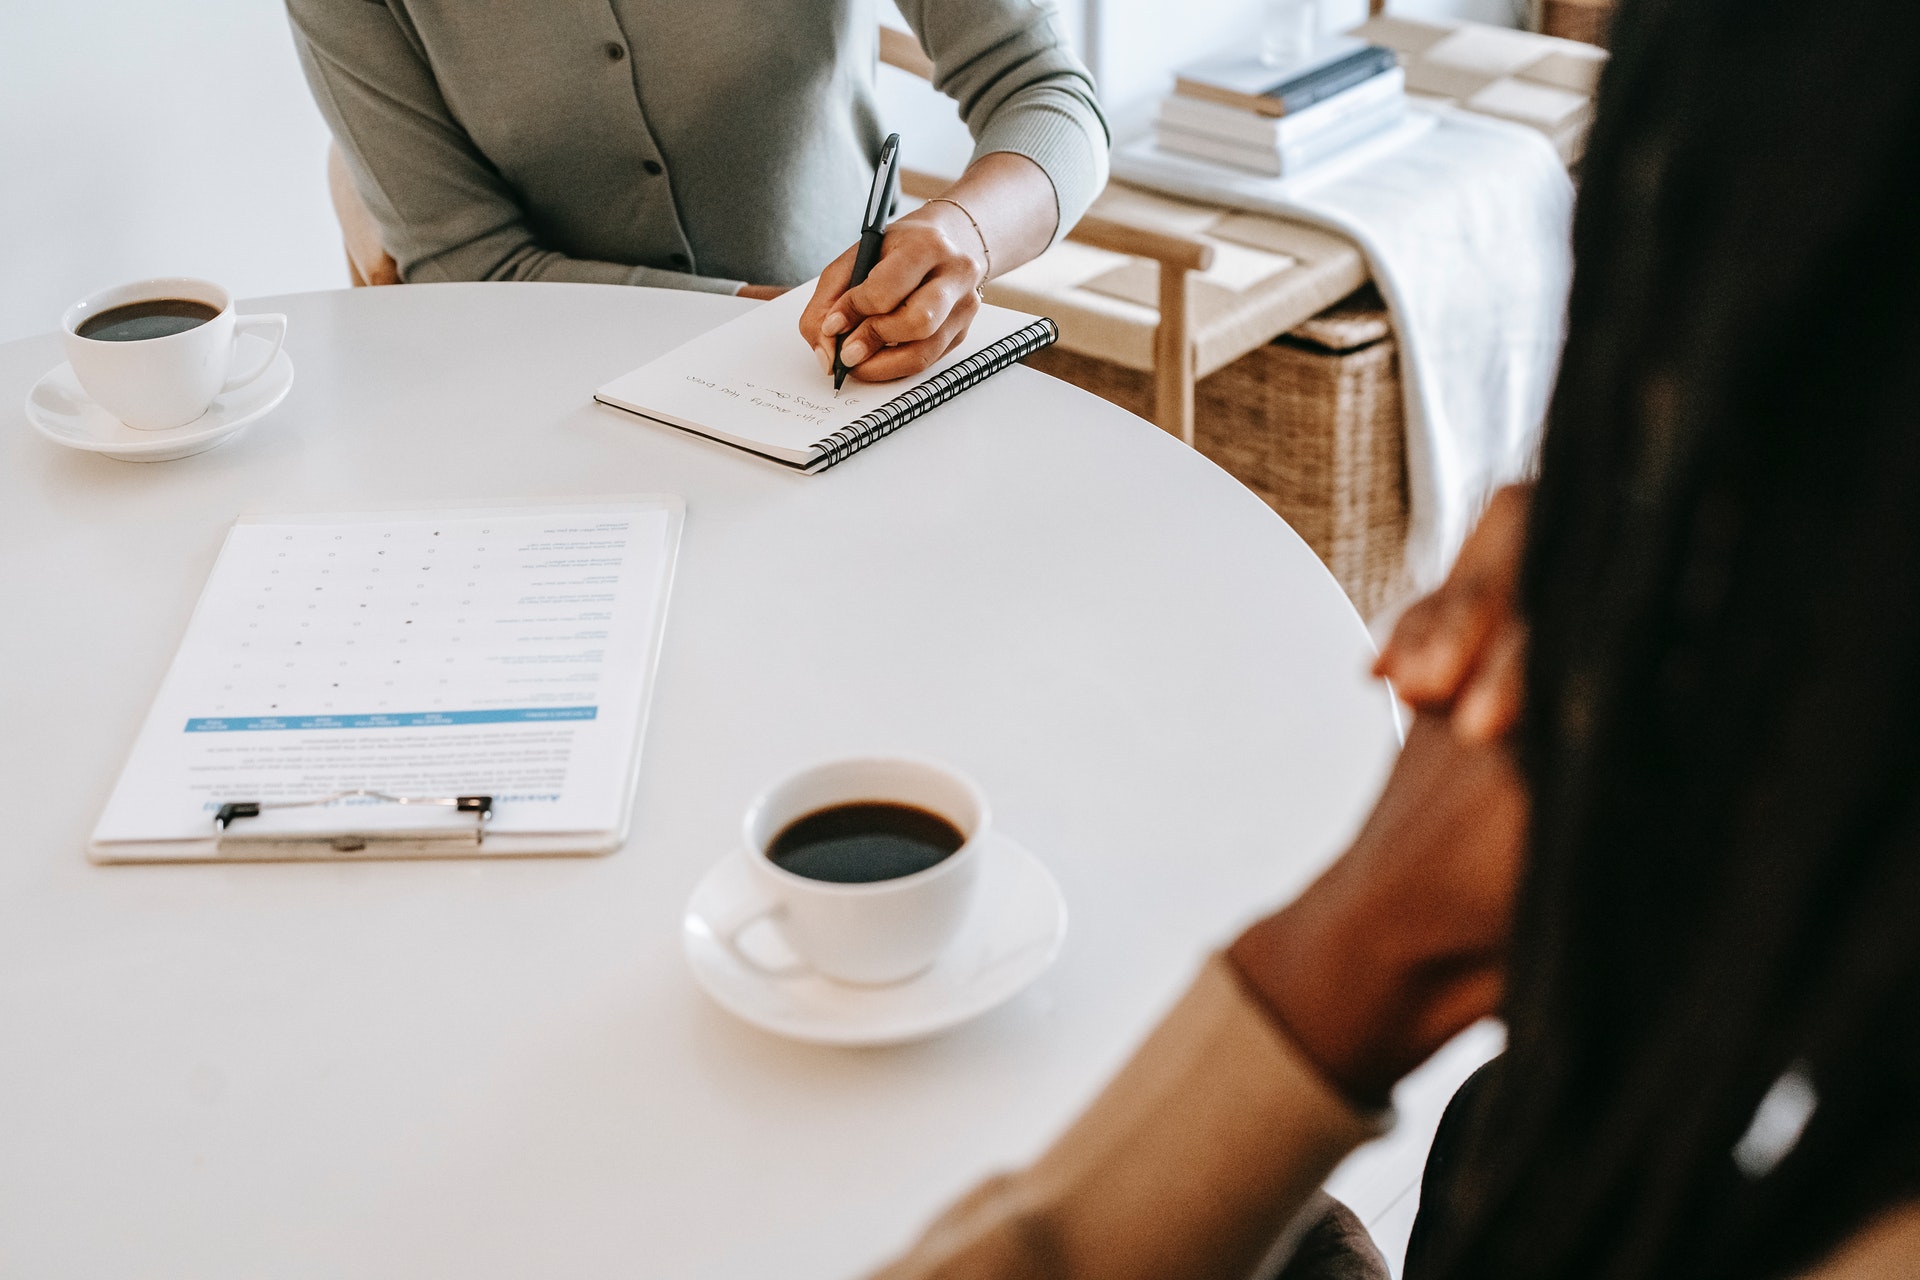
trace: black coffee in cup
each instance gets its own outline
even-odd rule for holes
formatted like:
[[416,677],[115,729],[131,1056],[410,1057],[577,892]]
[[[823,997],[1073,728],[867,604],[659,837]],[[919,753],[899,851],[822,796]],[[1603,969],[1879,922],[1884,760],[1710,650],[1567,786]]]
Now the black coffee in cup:
[[778,867],[806,878],[837,883],[865,883],[895,879],[926,870],[952,855],[966,842],[963,833],[944,817],[914,806],[888,802],[856,802],[826,808],[796,819],[778,833],[768,847],[768,858]]
[[220,315],[219,309],[203,302],[189,299],[160,298],[132,302],[109,308],[82,321],[74,331],[80,337],[103,341],[118,342],[137,341],[168,336],[195,328]]

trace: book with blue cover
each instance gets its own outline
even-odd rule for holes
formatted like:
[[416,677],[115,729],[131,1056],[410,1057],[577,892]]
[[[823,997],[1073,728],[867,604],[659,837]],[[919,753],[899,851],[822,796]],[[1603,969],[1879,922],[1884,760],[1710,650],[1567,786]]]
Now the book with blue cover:
[[1240,55],[1213,59],[1187,67],[1176,75],[1175,91],[1178,95],[1213,102],[1274,118],[1305,110],[1398,67],[1397,55],[1390,49],[1345,36],[1326,40],[1310,56],[1290,66],[1274,67],[1252,56]]

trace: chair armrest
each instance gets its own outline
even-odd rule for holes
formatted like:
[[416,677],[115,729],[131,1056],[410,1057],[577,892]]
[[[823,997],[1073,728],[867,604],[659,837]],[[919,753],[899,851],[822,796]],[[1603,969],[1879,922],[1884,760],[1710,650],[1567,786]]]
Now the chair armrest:
[[1206,270],[1213,264],[1214,245],[1198,238],[1138,227],[1097,215],[1088,214],[1068,234],[1068,239],[1112,252],[1156,260],[1164,266],[1185,270]]
[[915,36],[881,23],[879,27],[879,60],[920,79],[931,81],[934,70],[934,62],[924,53]]
[[[1068,234],[1067,239],[1120,254],[1147,258],[1180,270],[1205,270],[1212,265],[1215,250],[1212,244],[1197,237],[1186,236],[1139,227],[1095,214],[1087,214]],[[902,169],[901,189],[906,195],[923,200],[938,196],[952,184],[950,179],[911,169]]]

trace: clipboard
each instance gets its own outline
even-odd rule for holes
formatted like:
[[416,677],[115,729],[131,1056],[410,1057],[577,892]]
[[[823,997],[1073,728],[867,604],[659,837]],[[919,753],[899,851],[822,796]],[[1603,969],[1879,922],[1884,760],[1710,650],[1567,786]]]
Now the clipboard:
[[234,521],[86,851],[98,863],[456,858],[608,854],[626,842],[685,516],[680,497],[646,493],[446,507],[374,506],[324,513],[248,513]]

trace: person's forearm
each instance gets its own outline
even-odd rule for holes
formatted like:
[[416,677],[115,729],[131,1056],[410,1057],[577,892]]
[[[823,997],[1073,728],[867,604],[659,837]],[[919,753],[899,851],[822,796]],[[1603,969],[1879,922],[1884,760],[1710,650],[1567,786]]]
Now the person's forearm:
[[944,224],[951,238],[962,244],[980,243],[983,247],[983,279],[1004,273],[1037,257],[1051,242],[1059,215],[1052,182],[1038,164],[1022,155],[998,151],[978,158],[960,179],[908,218],[922,218]]
[[1228,965],[1217,956],[1160,1026],[1073,1126],[1031,1168],[984,1182],[934,1223],[917,1245],[874,1280],[1199,1280],[1247,1274],[1279,1241],[1298,1212],[1346,1152],[1379,1132],[1382,1119],[1350,1108],[1268,1021]]
[[1202,977],[1083,1116],[1030,1169],[989,1182],[953,1208],[882,1280],[993,1280],[1026,1277],[1105,1280],[1246,1275],[1338,1160],[1382,1123],[1391,1086],[1460,1029],[1496,1008],[1527,816],[1526,794],[1504,746],[1461,740],[1442,719],[1417,719],[1385,790],[1352,848],[1291,905],[1248,930]]
[[[933,62],[933,86],[954,101],[975,143],[974,162],[1011,154],[1026,157],[1047,175],[1053,204],[1045,226],[1050,242],[1075,223],[1107,180],[1108,131],[1088,69],[1075,57],[1046,6],[1023,0],[901,0],[898,7]],[[1009,246],[1006,264],[995,245],[996,274],[1034,255]]]
[[1462,1029],[1497,1009],[1504,978],[1505,945],[1528,820],[1527,795],[1505,744],[1463,740],[1443,718],[1417,717],[1390,781],[1351,849],[1291,905],[1246,930],[1226,955],[1275,1022],[1333,1084],[1360,1106],[1383,1106],[1393,1085]]

